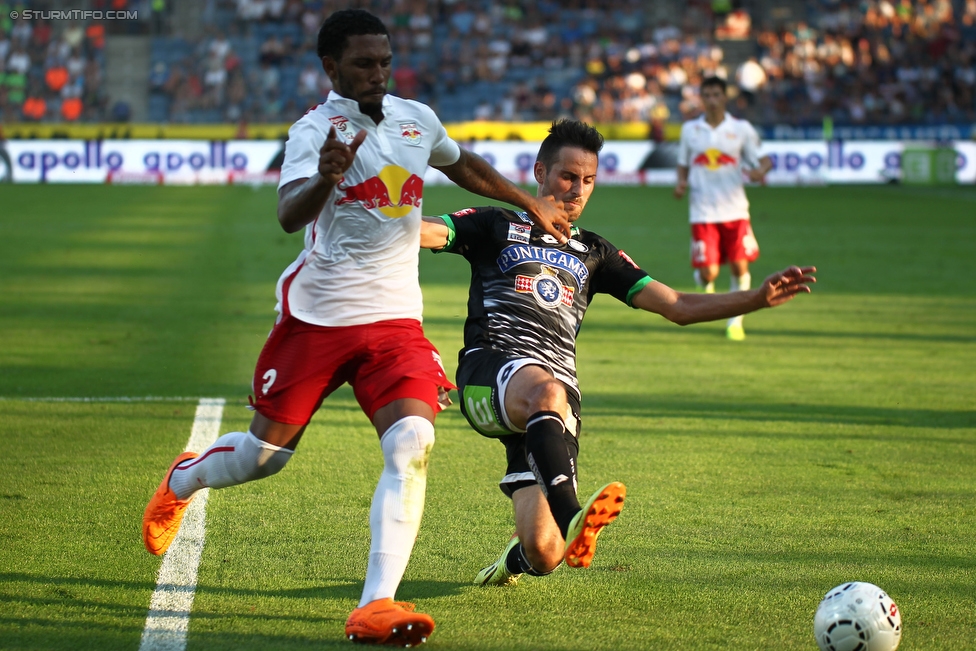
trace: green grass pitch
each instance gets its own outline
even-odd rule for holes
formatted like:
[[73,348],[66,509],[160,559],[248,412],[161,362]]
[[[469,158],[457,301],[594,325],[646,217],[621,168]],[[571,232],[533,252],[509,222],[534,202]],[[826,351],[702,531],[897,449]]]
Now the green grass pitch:
[[[820,281],[811,295],[746,318],[747,341],[727,342],[718,323],[681,328],[601,296],[592,307],[579,339],[580,375],[584,393],[579,492],[587,495],[606,480],[622,480],[630,490],[622,517],[605,531],[591,569],[568,569],[506,589],[476,588],[470,579],[499,552],[513,529],[510,506],[495,486],[504,466],[501,445],[470,432],[455,406],[439,417],[424,524],[398,597],[414,601],[438,622],[428,648],[482,650],[815,649],[811,622],[819,599],[832,586],[848,580],[871,581],[885,588],[902,608],[905,650],[976,649],[976,190],[971,188],[830,187],[750,189],[754,222],[763,255],[753,267],[754,283],[786,264],[816,264]],[[160,562],[141,548],[141,511],[168,464],[189,438],[196,396],[227,397],[222,432],[246,427],[250,414],[245,408],[254,361],[273,322],[274,282],[302,245],[276,227],[274,189],[0,185],[0,649],[137,649]],[[190,650],[348,649],[342,626],[360,593],[368,546],[367,513],[382,461],[371,427],[346,387],[324,404],[287,469],[271,479],[210,493],[207,534],[188,638]],[[616,242],[656,278],[679,289],[691,290],[686,204],[673,201],[668,188],[598,188],[581,224]],[[422,254],[427,332],[454,373],[469,275],[462,259]],[[424,202],[428,215],[472,205],[459,190],[431,187]],[[29,397],[172,397],[160,402],[38,402]]]

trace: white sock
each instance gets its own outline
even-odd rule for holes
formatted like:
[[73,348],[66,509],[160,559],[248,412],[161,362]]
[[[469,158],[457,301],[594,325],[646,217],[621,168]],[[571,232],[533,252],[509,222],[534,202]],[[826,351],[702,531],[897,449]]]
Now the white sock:
[[714,280],[707,283],[704,282],[701,275],[701,270],[696,268],[693,273],[694,280],[698,289],[706,293],[710,293],[714,292]]
[[394,423],[380,438],[385,464],[374,495],[370,513],[371,545],[363,593],[359,605],[361,607],[376,599],[393,598],[407,566],[420,525],[425,500],[427,462],[434,443],[434,426],[427,419],[417,416],[408,416]]
[[[732,275],[730,279],[730,292],[750,290],[751,284],[751,274],[747,272],[739,276]],[[732,318],[727,321],[727,327],[742,326],[743,322],[743,316],[740,315]]]
[[280,471],[292,456],[293,450],[282,448],[260,440],[250,432],[230,432],[220,437],[197,458],[184,462],[173,471],[170,480],[170,487],[179,499],[187,499],[196,491],[206,487],[219,488],[241,484],[251,480],[263,478]]

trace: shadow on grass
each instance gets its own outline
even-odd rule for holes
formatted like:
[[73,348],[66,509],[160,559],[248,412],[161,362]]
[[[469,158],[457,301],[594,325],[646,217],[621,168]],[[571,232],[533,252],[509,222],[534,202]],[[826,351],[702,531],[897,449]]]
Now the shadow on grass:
[[[0,616],[0,648],[131,649],[137,646],[148,610],[149,596],[156,586],[148,582],[117,580],[88,577],[62,577],[15,573],[0,573],[0,611],[7,613],[20,611],[24,616]],[[219,626],[221,621],[240,623],[245,630],[251,621],[257,626],[287,629],[289,625],[298,625],[302,631],[292,635],[240,632],[194,633],[191,626],[190,641],[193,648],[262,649],[313,646],[317,648],[349,648],[342,631],[347,613],[360,598],[362,579],[333,579],[331,584],[289,589],[238,588],[199,586],[196,593],[239,598],[260,598],[275,601],[286,599],[337,602],[324,607],[322,616],[230,611],[216,612],[193,609],[192,620],[198,622],[208,620]],[[466,584],[444,581],[408,581],[402,583],[398,592],[405,598],[416,600],[457,595]],[[146,602],[137,604],[115,603],[94,598],[79,598],[75,593],[86,588],[126,589],[136,591]],[[31,589],[41,589],[53,596],[29,595]],[[308,631],[321,632],[321,636],[309,635]]]
[[[197,586],[197,592],[226,595],[302,599],[316,598],[327,599],[359,599],[362,588],[362,578],[337,578],[328,580],[330,584],[288,589],[262,589],[232,588],[201,585]],[[62,577],[42,576],[24,573],[0,573],[0,585],[7,583],[25,583],[41,585],[52,591],[60,587],[75,586],[122,588],[152,592],[156,587],[155,583],[81,577]],[[413,598],[434,598],[459,594],[468,584],[448,581],[405,580],[400,585],[398,593]],[[54,598],[44,599],[26,598],[45,603],[65,603],[65,599]],[[22,600],[21,596],[0,594],[0,601]],[[66,599],[72,599],[69,593],[65,593]]]
[[[854,425],[915,427],[949,429],[976,428],[976,410],[897,409],[893,408],[826,405],[760,403],[742,404],[707,402],[700,399],[678,399],[656,398],[642,394],[602,394],[592,392],[587,394],[584,417],[602,417],[623,416],[643,418],[695,418],[717,420],[781,421]],[[962,443],[974,443],[972,436],[958,439]],[[640,404],[642,408],[635,408],[634,404]]]
[[[865,330],[852,331],[820,330],[776,330],[750,327],[747,322],[747,331],[751,334],[746,343],[752,343],[767,338],[799,338],[819,340],[865,340],[971,344],[976,342],[976,336],[969,336],[945,334],[929,334],[905,332],[873,332]],[[645,334],[649,332],[679,334],[686,334],[713,339],[717,341],[725,339],[724,330],[721,325],[705,324],[684,328],[655,320],[646,324],[594,323],[585,322],[580,331],[590,334],[599,332],[611,334],[626,332]]]

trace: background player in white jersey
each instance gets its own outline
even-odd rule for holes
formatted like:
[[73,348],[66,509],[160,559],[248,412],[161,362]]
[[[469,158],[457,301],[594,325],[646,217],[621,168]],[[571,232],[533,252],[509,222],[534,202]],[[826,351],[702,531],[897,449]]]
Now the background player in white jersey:
[[[709,295],[681,293],[653,280],[624,253],[599,235],[573,226],[569,242],[561,243],[528,222],[523,213],[500,208],[470,208],[424,221],[420,246],[464,255],[472,267],[467,316],[457,374],[462,412],[476,432],[503,442],[509,466],[499,486],[513,501],[517,532],[496,562],[481,571],[475,581],[483,586],[512,584],[523,573],[539,576],[552,572],[564,559],[571,567],[589,566],[600,531],[620,513],[625,495],[623,483],[608,482],[581,506],[576,495],[580,392],[576,376],[575,337],[594,294],[607,293],[631,306],[661,315],[676,323],[685,324],[718,319],[782,304],[808,289],[815,269],[792,267],[768,277],[756,291]],[[572,222],[580,217],[595,186],[602,135],[585,123],[569,120],[556,122],[541,146],[534,167],[538,196],[564,203]]]
[[553,202],[540,200],[501,177],[482,158],[460,149],[428,106],[386,95],[393,59],[388,31],[378,18],[360,9],[333,13],[324,23],[318,36],[318,53],[335,89],[324,103],[312,109],[290,129],[279,187],[278,220],[288,233],[305,228],[305,249],[280,277],[277,290],[279,316],[257,362],[253,383],[255,413],[248,432],[228,432],[201,454],[183,453],[174,461],[146,509],[143,528],[145,546],[155,555],[166,551],[195,492],[203,487],[222,488],[269,476],[281,470],[290,459],[310,419],[326,397],[346,381],[378,433],[385,463],[370,510],[371,545],[362,600],[346,621],[346,637],[356,642],[410,646],[424,642],[435,626],[431,616],[413,611],[413,605],[392,601],[416,540],[424,504],[427,459],[434,442],[434,419],[451,387],[436,352],[421,329],[422,300],[418,272],[423,176],[429,163],[465,189],[525,208],[548,232],[565,241],[569,230],[565,212]]
[[[690,218],[692,231],[691,258],[696,284],[706,292],[713,292],[720,265],[728,262],[731,272],[730,291],[748,290],[752,284],[748,264],[758,258],[759,248],[750,224],[749,205],[743,186],[742,169],[746,170],[749,180],[760,183],[773,165],[769,157],[760,156],[760,138],[750,123],[726,114],[726,81],[717,77],[709,77],[702,82],[700,92],[705,111],[699,118],[687,122],[682,126],[677,165],[678,181],[674,193],[676,198],[682,198],[689,189]],[[733,340],[745,339],[741,314],[727,321],[726,335]]]

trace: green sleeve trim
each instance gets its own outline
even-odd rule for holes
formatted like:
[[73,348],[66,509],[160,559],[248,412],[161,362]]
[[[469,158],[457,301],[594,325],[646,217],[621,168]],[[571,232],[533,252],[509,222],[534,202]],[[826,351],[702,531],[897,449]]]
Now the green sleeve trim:
[[634,296],[642,290],[647,285],[653,281],[652,277],[646,276],[635,283],[628,292],[626,296],[626,304],[631,307],[634,307],[632,303]]
[[456,232],[453,220],[449,215],[445,214],[439,217],[443,220],[449,231],[446,244],[442,248],[432,250],[435,254],[448,251],[453,247],[456,237]]

